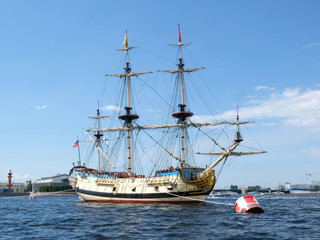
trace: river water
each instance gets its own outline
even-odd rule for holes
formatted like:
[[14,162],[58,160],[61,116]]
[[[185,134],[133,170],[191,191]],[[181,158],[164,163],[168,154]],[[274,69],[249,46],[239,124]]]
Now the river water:
[[1,239],[320,239],[320,194],[297,194],[254,196],[266,213],[256,214],[234,213],[233,204],[242,195],[209,199],[206,203],[186,205],[154,204],[126,204],[88,203],[79,201],[77,197],[39,197],[33,200],[26,197],[8,197],[0,198],[0,223]]

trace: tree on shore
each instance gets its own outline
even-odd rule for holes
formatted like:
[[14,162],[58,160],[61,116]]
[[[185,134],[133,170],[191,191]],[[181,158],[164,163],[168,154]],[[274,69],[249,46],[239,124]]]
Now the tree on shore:
[[248,190],[251,191],[257,191],[261,190],[261,186],[257,185],[255,186],[248,186]]
[[311,186],[313,187],[308,190],[312,191],[319,191],[320,187],[319,185],[313,185],[315,186]]
[[234,191],[238,190],[238,186],[236,185],[231,185],[230,188],[230,190]]
[[32,184],[27,184],[24,190],[24,192],[26,192],[27,193],[32,191]]
[[43,185],[45,186],[40,186],[39,191],[40,192],[55,192],[67,190],[72,189],[72,186],[70,185]]

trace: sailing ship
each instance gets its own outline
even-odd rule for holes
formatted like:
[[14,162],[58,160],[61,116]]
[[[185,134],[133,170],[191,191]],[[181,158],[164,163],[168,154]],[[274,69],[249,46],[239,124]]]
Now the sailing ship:
[[[175,106],[171,115],[175,123],[154,125],[138,125],[139,114],[134,113],[132,103],[131,78],[152,72],[131,72],[131,67],[129,59],[129,53],[134,47],[128,47],[127,31],[123,43],[124,47],[116,50],[124,52],[126,60],[123,73],[115,74],[107,74],[108,77],[117,77],[124,81],[125,105],[118,118],[123,125],[119,127],[101,128],[100,120],[107,116],[101,116],[99,107],[97,111],[97,115],[93,117],[97,122],[97,127],[83,131],[98,151],[98,168],[96,169],[86,167],[79,164],[70,170],[70,181],[78,195],[85,201],[104,202],[147,203],[196,203],[205,201],[215,185],[216,181],[215,167],[230,156],[264,153],[264,151],[254,152],[238,152],[234,151],[243,140],[240,133],[240,126],[249,122],[239,122],[239,111],[235,122],[222,121],[202,122],[197,123],[192,121],[193,114],[187,106],[185,92],[185,79],[184,74],[200,70],[205,68],[185,68],[181,48],[190,44],[181,42],[180,26],[178,32],[178,43],[168,44],[178,48],[179,56],[176,69],[168,70],[158,70],[158,72],[166,72],[176,75],[179,97],[179,105]],[[205,152],[197,154],[220,155],[217,159],[204,167],[192,166],[189,161],[190,156],[195,157],[194,149],[190,148],[187,143],[189,139],[188,131],[189,127],[206,134],[214,144],[221,148],[221,152]],[[149,159],[155,166],[148,175],[135,172],[133,160],[138,153],[133,140],[140,132],[144,133],[160,146],[161,155]],[[122,136],[125,143],[126,163],[123,171],[113,171],[116,167],[113,160],[117,158],[117,154],[107,153],[102,149],[103,134],[107,132],[108,134],[116,133],[119,140]],[[221,125],[231,125],[236,127],[236,136],[229,147],[223,147],[205,132],[205,128],[210,129]],[[175,153],[172,146],[166,146],[146,132],[153,129],[164,129],[163,133],[166,137],[172,129],[178,132],[178,143],[174,149],[178,149]],[[157,164],[165,158],[169,159],[167,167],[160,169],[164,164]],[[108,163],[106,167],[102,167],[101,161]],[[177,164],[174,168],[172,163]]]

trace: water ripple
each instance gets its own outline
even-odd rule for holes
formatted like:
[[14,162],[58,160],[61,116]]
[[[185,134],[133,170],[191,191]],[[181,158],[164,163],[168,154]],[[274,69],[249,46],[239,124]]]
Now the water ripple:
[[319,204],[320,198],[319,194],[304,195],[292,194],[279,196],[271,195],[265,195],[256,198],[266,212],[262,214],[246,214],[234,213],[230,203],[234,203],[240,196],[222,198],[202,204],[181,205],[159,204],[113,204],[87,203],[78,201],[76,197],[41,197],[31,200],[25,197],[15,198],[1,198],[0,221],[1,239],[136,239],[240,239],[320,239],[320,208]]

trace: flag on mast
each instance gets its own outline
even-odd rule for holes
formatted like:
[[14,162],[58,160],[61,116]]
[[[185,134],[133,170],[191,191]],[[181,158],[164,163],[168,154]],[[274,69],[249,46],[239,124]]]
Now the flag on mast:
[[123,42],[124,47],[127,48],[127,31]]
[[79,147],[79,143],[78,140],[74,143],[73,148],[78,147]]
[[178,24],[178,36],[179,42],[181,42],[181,38],[180,29],[180,24]]
[[107,137],[103,139],[103,142],[107,145],[109,145],[109,141],[108,136]]

